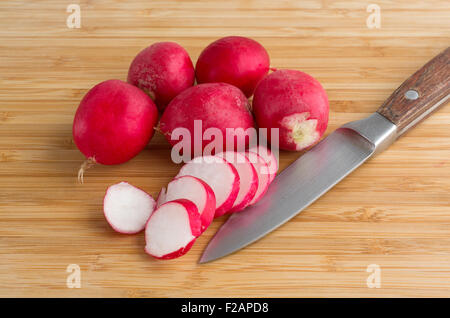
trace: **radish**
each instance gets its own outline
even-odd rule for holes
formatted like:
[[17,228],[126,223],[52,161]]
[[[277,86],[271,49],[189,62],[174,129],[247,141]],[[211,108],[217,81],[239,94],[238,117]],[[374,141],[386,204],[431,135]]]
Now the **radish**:
[[[244,94],[237,88],[231,85],[223,83],[211,83],[209,84],[202,84],[189,88],[175,97],[165,110],[160,121],[160,129],[168,141],[173,145],[177,144],[179,140],[173,140],[171,135],[176,129],[184,128],[188,130],[190,134],[190,146],[188,150],[197,155],[201,155],[203,150],[211,142],[202,137],[206,130],[214,129],[218,130],[220,139],[220,149],[215,152],[207,153],[207,155],[216,153],[226,150],[236,150],[246,148],[254,137],[251,133],[256,132],[252,115],[249,109],[248,101]],[[196,133],[195,127],[196,122],[200,124],[199,130],[200,136]],[[227,135],[227,129],[234,129],[234,135]]]
[[107,189],[103,204],[104,215],[107,221],[116,232],[127,234],[134,234],[143,230],[147,221],[152,213],[156,205],[155,201],[151,196],[141,189],[137,188],[126,182],[121,182],[111,186]]
[[159,109],[163,110],[172,99],[181,92],[189,87],[193,86],[195,79],[195,71],[191,60],[186,50],[178,44],[173,42],[160,42],[152,45],[141,51],[134,59],[129,67],[128,78],[129,83],[138,87],[148,94],[155,102]]
[[193,176],[181,176],[173,180],[168,184],[167,189],[163,188],[161,191],[157,201],[157,208],[166,202],[181,199],[187,199],[193,202],[196,206],[201,217],[202,227],[202,233],[210,225],[214,217],[216,206],[216,202],[214,193],[210,186],[203,181]]
[[244,209],[248,205],[254,197],[258,188],[258,176],[256,171],[254,167],[249,160],[244,154],[236,152],[228,151],[217,154],[217,156],[221,157],[233,165],[236,169],[239,175],[240,183],[240,188],[236,199],[232,208],[228,211],[231,213],[239,211]]
[[239,192],[239,188],[240,182],[238,173],[235,167],[224,159],[216,156],[205,156],[203,157],[197,157],[185,164],[180,170],[177,177],[188,175],[196,177],[202,180],[208,184],[214,192],[216,201],[216,206],[215,217],[219,217],[229,211],[233,206]]
[[154,127],[157,121],[158,114],[157,109],[152,100],[138,88],[119,80],[108,80],[95,86],[84,96],[76,112],[73,124],[73,135],[74,141],[78,148],[88,159],[81,167],[79,173],[79,179],[82,183],[84,170],[93,163],[98,163],[107,165],[118,164],[128,161],[139,153],[149,142],[154,133]]
[[195,70],[197,83],[223,82],[231,84],[241,89],[248,98],[252,95],[257,84],[269,71],[270,63],[269,55],[263,46],[254,40],[249,38],[237,36],[230,36],[219,39],[212,43],[203,50],[198,59]]
[[258,187],[256,192],[253,198],[250,202],[249,205],[256,203],[266,192],[270,183],[270,177],[268,165],[264,159],[256,153],[251,151],[245,153],[250,162],[252,163],[257,173],[258,177]]
[[274,154],[267,148],[261,145],[259,145],[248,149],[251,151],[256,153],[265,160],[268,166],[269,178],[269,182],[271,183],[274,179],[278,170],[278,161]]
[[156,206],[158,207],[162,205],[162,204],[166,202],[165,195],[166,197],[166,189],[164,186],[160,191],[156,200]]
[[145,251],[150,255],[159,259],[172,259],[184,255],[192,246],[197,238],[201,233],[201,220],[195,204],[185,198],[165,203],[155,210],[145,226],[145,238],[146,242]]
[[258,126],[264,128],[268,128],[268,140],[270,140],[270,128],[279,128],[279,145],[281,149],[299,151],[312,146],[317,143],[326,130],[328,122],[329,108],[328,99],[325,91],[317,80],[305,73],[294,70],[277,70],[266,77],[259,83],[255,91],[253,102],[253,109]]

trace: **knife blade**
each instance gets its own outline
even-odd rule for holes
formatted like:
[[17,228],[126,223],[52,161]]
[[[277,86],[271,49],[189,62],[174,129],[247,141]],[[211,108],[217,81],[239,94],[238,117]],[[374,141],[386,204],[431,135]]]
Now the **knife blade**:
[[200,259],[200,263],[206,263],[228,255],[256,241],[288,221],[307,207],[367,160],[386,148],[400,136],[447,101],[450,96],[450,48],[447,48],[416,72],[399,87],[374,114],[365,119],[349,123],[339,128],[308,151],[278,175],[273,181],[264,197],[255,204],[238,213],[233,213],[212,238]]

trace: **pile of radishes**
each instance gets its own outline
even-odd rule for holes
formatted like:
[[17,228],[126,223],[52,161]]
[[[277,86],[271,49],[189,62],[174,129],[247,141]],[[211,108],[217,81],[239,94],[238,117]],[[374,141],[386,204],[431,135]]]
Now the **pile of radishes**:
[[[269,55],[262,45],[250,38],[231,36],[216,40],[203,50],[194,66],[186,50],[175,42],[155,43],[138,54],[130,65],[127,83],[120,80],[108,80],[93,87],[83,98],[76,112],[73,125],[73,137],[77,146],[87,159],[80,168],[79,178],[82,183],[84,170],[95,163],[108,165],[124,163],[142,151],[150,141],[156,129],[163,134],[172,146],[178,145],[182,138],[179,128],[189,133],[190,149],[183,148],[183,156],[192,159],[182,166],[178,174],[160,193],[156,201],[144,191],[124,182],[109,186],[104,199],[104,214],[112,228],[121,233],[133,234],[145,230],[146,252],[157,258],[168,259],[180,256],[188,251],[196,239],[209,225],[214,217],[241,211],[261,198],[274,178],[278,168],[277,159],[265,146],[257,145],[256,135],[248,133],[252,129],[265,127],[265,139],[274,142],[274,136],[280,136],[276,143],[281,149],[300,151],[317,143],[327,128],[329,108],[327,96],[319,82],[307,74],[296,70],[276,70],[270,67]],[[198,121],[202,138],[199,143],[195,138]],[[205,150],[211,148],[212,138],[218,148],[206,155]],[[226,136],[221,140],[212,137],[211,131]],[[248,98],[254,95],[251,106]],[[158,123],[158,111],[162,113]]]

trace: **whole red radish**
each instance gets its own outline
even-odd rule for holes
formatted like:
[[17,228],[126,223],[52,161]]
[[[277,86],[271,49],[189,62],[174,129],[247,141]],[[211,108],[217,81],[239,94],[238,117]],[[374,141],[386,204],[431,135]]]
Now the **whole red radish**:
[[287,150],[300,151],[317,143],[327,128],[329,112],[329,106],[326,92],[318,81],[309,75],[300,71],[294,70],[277,70],[266,77],[257,85],[253,99],[253,110],[258,127],[268,128],[268,140],[270,140],[270,128],[279,128],[279,148]]
[[[158,114],[155,104],[143,91],[134,86],[119,80],[108,80],[93,87],[83,98],[76,112],[73,124],[73,134],[74,142],[82,153],[88,158],[88,162],[93,162],[108,165],[124,163],[138,154],[149,142],[154,133],[154,127],[157,122]],[[79,176],[82,182],[83,164]]]
[[156,204],[155,200],[147,193],[141,189],[137,188],[126,182],[121,182],[108,187],[104,198],[103,207],[105,218],[114,230],[120,233],[127,234],[132,234],[137,233],[143,230],[150,216],[154,211]]
[[256,41],[249,38],[237,36],[230,36],[219,39],[212,43],[203,50],[198,59],[195,70],[197,83],[223,82],[231,84],[241,89],[248,98],[252,95],[256,86],[261,79],[268,73],[270,65],[270,59],[268,54],[264,47]]
[[128,78],[129,83],[140,88],[145,92],[153,99],[160,110],[163,110],[170,101],[177,95],[184,90],[192,86],[195,80],[195,73],[193,64],[186,50],[178,44],[173,42],[160,42],[152,45],[141,51],[134,59],[129,67]]
[[[224,83],[208,83],[198,85],[185,90],[172,100],[165,110],[160,121],[160,129],[168,141],[173,145],[177,144],[178,139],[174,140],[172,135],[175,129],[180,128],[185,128],[190,132],[192,153],[197,153],[203,151],[206,145],[213,142],[202,137],[207,129],[218,129],[222,139],[221,150],[237,150],[238,148],[246,148],[249,144],[253,136],[247,129],[251,128],[254,132],[254,121],[250,111],[248,101],[244,94],[237,87]],[[201,124],[200,137],[195,132],[195,121]],[[227,136],[227,129],[232,129],[235,133]],[[195,138],[200,139],[197,144]]]
[[165,203],[153,212],[146,225],[145,230],[145,239],[146,243],[145,250],[149,255],[159,259],[172,259],[183,255],[190,250],[196,239],[201,233],[201,218],[194,203],[185,199],[180,199]]

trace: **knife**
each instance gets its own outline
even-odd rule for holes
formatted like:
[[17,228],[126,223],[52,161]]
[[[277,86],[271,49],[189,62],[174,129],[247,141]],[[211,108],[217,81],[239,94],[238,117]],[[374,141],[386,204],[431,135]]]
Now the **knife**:
[[232,214],[211,240],[200,259],[200,264],[212,261],[232,253],[256,241],[291,219],[307,207],[367,160],[386,148],[407,131],[447,101],[450,96],[450,46],[421,68],[396,89],[375,113],[364,119],[348,123],[339,128],[308,151],[279,174],[272,183],[263,198],[255,204],[238,213]]

